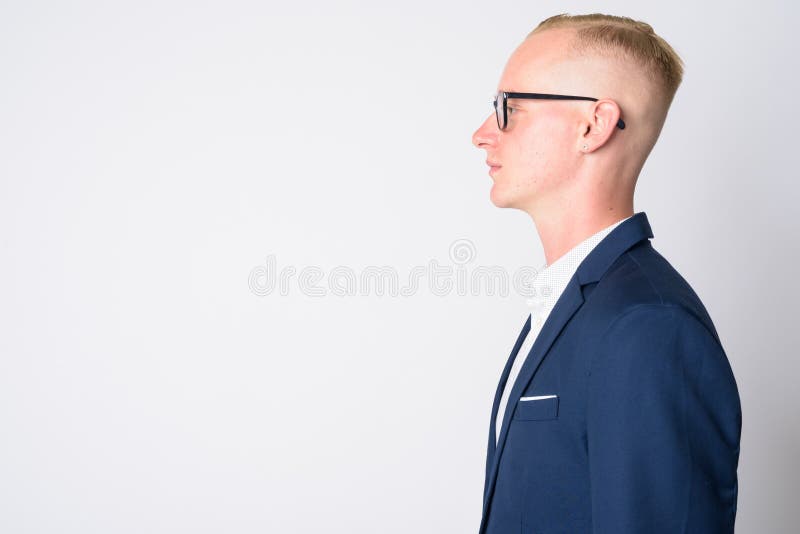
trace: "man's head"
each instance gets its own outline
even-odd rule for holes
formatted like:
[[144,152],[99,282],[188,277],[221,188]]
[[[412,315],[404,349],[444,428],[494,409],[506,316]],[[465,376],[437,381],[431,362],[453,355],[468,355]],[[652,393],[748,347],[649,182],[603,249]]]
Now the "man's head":
[[[659,135],[683,73],[682,62],[673,49],[646,24],[623,17],[595,14],[578,16],[558,15],[545,20],[530,33],[509,58],[498,85],[498,91],[588,96],[599,100],[543,100],[509,99],[508,126],[500,132],[493,112],[473,135],[473,144],[486,150],[494,184],[491,194],[492,203],[500,207],[516,207],[534,215],[547,216],[551,213],[578,207],[596,206],[598,210],[632,204],[633,191],[638,175]],[[626,125],[624,131],[616,127],[620,117]]]

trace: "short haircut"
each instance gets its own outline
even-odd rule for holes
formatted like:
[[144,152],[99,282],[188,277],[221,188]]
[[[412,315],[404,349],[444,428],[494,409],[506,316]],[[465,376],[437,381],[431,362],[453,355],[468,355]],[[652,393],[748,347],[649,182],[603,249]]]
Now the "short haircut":
[[643,69],[645,75],[654,81],[662,91],[662,109],[665,115],[682,80],[684,67],[682,60],[669,44],[661,37],[657,35],[649,24],[626,17],[594,13],[582,15],[559,14],[543,20],[528,36],[550,29],[559,28],[567,28],[577,30],[571,45],[571,52],[579,56],[588,53],[594,53],[632,61]]

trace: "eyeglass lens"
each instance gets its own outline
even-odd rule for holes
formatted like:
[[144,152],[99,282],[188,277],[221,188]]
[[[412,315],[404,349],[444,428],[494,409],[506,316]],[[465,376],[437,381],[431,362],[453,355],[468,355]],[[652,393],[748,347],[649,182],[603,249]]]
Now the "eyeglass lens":
[[506,103],[505,94],[501,93],[496,95],[494,101],[494,105],[495,111],[498,127],[501,130],[505,129],[506,115]]

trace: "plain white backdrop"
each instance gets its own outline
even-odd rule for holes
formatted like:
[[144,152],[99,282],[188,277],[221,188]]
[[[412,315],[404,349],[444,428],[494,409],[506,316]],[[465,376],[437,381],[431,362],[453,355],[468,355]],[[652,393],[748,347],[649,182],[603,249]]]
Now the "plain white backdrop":
[[[478,530],[490,409],[498,378],[525,317],[524,297],[516,293],[435,291],[424,283],[409,294],[336,294],[319,280],[324,296],[305,290],[314,273],[330,274],[335,267],[360,275],[371,268],[392,269],[404,280],[417,266],[454,265],[451,245],[468,243],[472,255],[465,267],[496,266],[509,272],[543,263],[542,247],[528,215],[492,206],[484,152],[471,147],[471,135],[491,110],[490,99],[509,53],[539,21],[553,14],[603,12],[645,20],[681,54],[687,70],[662,134],[639,178],[635,209],[649,214],[655,246],[691,283],[711,314],[733,367],[744,406],[737,533],[785,533],[795,528],[800,430],[797,350],[798,142],[797,5],[786,1],[639,4],[635,2],[314,2],[2,2],[0,14],[0,531],[11,533],[464,533]],[[286,291],[265,292],[269,257],[290,278]]]

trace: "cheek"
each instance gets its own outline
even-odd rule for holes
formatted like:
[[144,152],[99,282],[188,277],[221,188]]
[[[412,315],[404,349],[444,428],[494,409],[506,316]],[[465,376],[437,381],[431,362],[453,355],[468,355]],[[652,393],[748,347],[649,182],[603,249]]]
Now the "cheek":
[[547,161],[552,154],[552,138],[544,134],[538,133],[535,131],[529,131],[523,136],[519,136],[515,141],[513,145],[509,147],[510,156],[516,167],[520,171],[540,169],[547,165]]
[[563,177],[570,174],[569,163],[566,159],[567,147],[570,141],[562,128],[548,129],[541,128],[528,132],[524,136],[520,136],[509,149],[513,149],[513,169],[509,169],[512,178],[511,185],[518,195],[528,193],[539,196],[555,189],[562,181]]
[[565,127],[564,121],[556,122],[549,122],[526,132],[524,136],[520,137],[515,147],[517,161],[528,168],[539,173],[553,172],[563,168],[564,162],[571,140],[570,134]]

